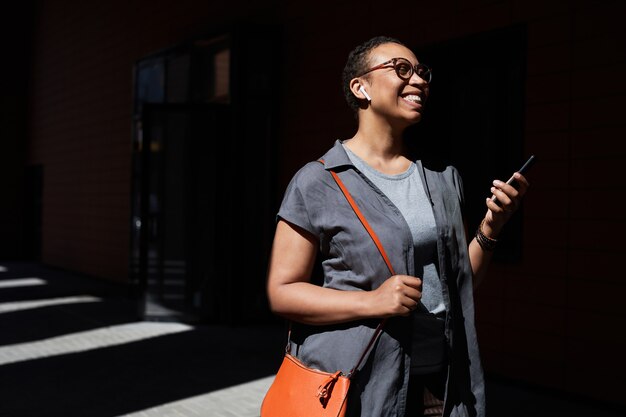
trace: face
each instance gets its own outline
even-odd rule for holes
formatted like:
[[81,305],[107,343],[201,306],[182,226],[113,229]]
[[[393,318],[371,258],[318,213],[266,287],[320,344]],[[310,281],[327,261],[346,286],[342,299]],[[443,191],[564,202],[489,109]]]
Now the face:
[[[375,70],[360,78],[363,86],[371,97],[370,110],[383,117],[393,124],[399,127],[404,128],[421,120],[423,108],[429,93],[428,84],[415,73],[406,81],[397,76],[394,66],[390,64],[383,68]],[[405,58],[413,65],[420,63],[414,55],[407,47],[393,43],[389,43],[378,46],[371,51],[368,58],[368,69],[394,58]]]

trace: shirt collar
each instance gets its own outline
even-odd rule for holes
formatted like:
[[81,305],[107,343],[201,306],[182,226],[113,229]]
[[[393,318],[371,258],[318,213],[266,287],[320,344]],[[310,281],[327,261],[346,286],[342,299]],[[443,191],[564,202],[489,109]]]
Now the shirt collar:
[[332,170],[344,166],[353,166],[353,165],[346,152],[342,145],[342,141],[336,140],[333,147],[321,158],[324,162],[324,166],[326,170]]

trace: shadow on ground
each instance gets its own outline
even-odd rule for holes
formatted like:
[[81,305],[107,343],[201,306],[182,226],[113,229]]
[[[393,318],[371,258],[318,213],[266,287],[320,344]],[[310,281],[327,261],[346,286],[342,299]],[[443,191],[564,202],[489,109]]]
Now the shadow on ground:
[[[0,417],[52,416],[111,417],[143,410],[262,378],[272,374],[278,369],[285,341],[285,329],[277,325],[234,327],[199,325],[183,331],[127,343],[80,352],[41,357],[0,365]],[[39,350],[38,341],[138,321],[135,303],[128,295],[127,287],[31,264],[8,264],[0,262],[0,284],[21,278],[36,277],[45,280],[45,285],[14,287],[0,286],[0,353],[10,358],[13,351]],[[626,415],[625,410],[510,381],[487,377],[488,417],[617,417]],[[52,306],[11,310],[5,306],[16,302],[46,300],[80,295],[96,297],[98,301],[68,303]],[[211,409],[203,415],[212,416]]]
[[[0,416],[115,416],[152,407],[258,379],[273,374],[279,366],[284,342],[284,329],[280,326],[267,325],[251,327],[195,326],[189,330],[128,343],[75,353],[40,358],[0,365]],[[47,281],[46,285],[18,288],[0,288],[0,346],[18,350],[28,350],[35,342],[50,338],[127,323],[137,322],[135,304],[127,295],[125,287],[99,282],[92,279],[26,265],[9,265],[7,272],[0,273],[0,281],[36,276]],[[39,300],[80,295],[98,296],[100,302],[76,303],[5,312],[1,310],[2,303]]]
[[4,410],[0,415],[31,416],[115,416],[202,394],[268,376],[276,370],[279,364],[280,345],[261,329],[223,329],[201,328],[176,334],[157,337],[123,345],[5,365],[1,367],[0,391],[3,398],[0,409]]

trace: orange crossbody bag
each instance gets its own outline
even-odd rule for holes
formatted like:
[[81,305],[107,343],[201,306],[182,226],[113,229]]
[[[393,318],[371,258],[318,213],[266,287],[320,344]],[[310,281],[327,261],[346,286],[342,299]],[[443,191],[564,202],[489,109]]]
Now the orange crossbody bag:
[[[271,386],[266,394],[261,407],[261,417],[344,417],[347,409],[347,398],[351,380],[381,333],[386,322],[384,318],[377,327],[373,335],[356,364],[347,374],[337,371],[333,373],[309,368],[290,354],[290,343],[291,329],[289,330],[288,341],[283,361]],[[330,171],[332,176],[361,222],[376,245],[392,275],[396,275],[380,241],[358,207],[347,189],[339,177],[334,171]]]

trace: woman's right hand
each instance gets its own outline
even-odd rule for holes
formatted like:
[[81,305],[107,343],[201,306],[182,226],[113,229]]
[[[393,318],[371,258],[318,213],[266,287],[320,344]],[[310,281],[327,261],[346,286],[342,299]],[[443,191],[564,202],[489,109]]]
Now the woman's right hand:
[[405,275],[394,275],[386,280],[380,287],[372,291],[372,308],[374,312],[373,316],[381,317],[404,316],[408,316],[419,304],[422,294],[422,280],[416,277]]

